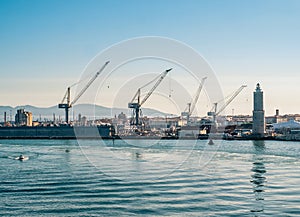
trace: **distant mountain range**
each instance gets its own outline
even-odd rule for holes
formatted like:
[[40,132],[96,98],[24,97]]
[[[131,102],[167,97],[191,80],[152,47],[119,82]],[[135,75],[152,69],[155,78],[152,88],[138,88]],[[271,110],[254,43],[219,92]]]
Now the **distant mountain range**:
[[[63,120],[65,117],[65,113],[64,109],[60,109],[56,106],[47,107],[45,108],[41,107],[37,107],[29,105],[25,105],[23,106],[12,107],[10,106],[0,106],[0,121],[3,121],[4,117],[4,112],[8,113],[7,114],[7,120],[10,120],[10,115],[13,121],[17,110],[22,108],[26,111],[32,112],[33,116],[33,120],[37,120],[41,119],[42,120],[46,119],[53,120],[53,113],[57,119],[59,117]],[[70,116],[73,120],[73,114],[76,120],[79,114],[88,118],[102,118],[118,116],[122,112],[128,116],[132,115],[131,114],[131,109],[119,108],[110,108],[102,106],[90,104],[79,104],[74,106],[74,107],[70,109]],[[144,108],[142,110],[144,116],[164,116],[167,114],[154,109]]]

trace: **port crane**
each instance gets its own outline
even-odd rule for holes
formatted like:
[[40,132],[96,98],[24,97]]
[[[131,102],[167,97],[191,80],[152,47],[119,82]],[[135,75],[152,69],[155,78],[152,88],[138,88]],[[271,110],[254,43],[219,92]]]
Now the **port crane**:
[[187,112],[182,112],[182,116],[186,116],[187,118],[187,124],[189,124],[189,119],[193,112],[197,103],[202,89],[205,81],[207,78],[208,77],[203,77],[205,78],[202,78],[199,86],[196,93],[195,98],[192,100],[193,101],[187,104],[188,106]]
[[[71,93],[71,87],[68,87],[66,92],[60,104],[58,104],[58,108],[65,109],[65,122],[68,123],[69,123],[69,110],[78,100],[85,92],[95,80],[99,75],[105,68],[108,65],[109,61],[107,61],[100,69],[88,82],[72,101],[71,100],[70,91]],[[75,83],[77,84],[79,83]],[[71,86],[74,86],[75,84],[74,85]]]
[[[132,118],[130,124],[136,126],[137,129],[142,123],[140,119],[141,113],[141,107],[147,100],[152,94],[154,91],[159,85],[168,73],[168,72],[172,70],[172,68],[170,68],[161,73],[161,74],[143,86],[139,88],[138,89],[131,101],[131,102],[128,103],[128,108],[130,108],[134,111],[133,112]],[[155,81],[157,81],[156,82],[152,88],[150,90],[145,96],[142,100],[141,97],[141,90]]]
[[219,110],[217,110],[217,107],[218,103],[216,102],[213,107],[211,111],[209,113],[208,111],[208,116],[212,116],[213,118],[213,123],[215,126],[216,122],[216,116],[218,116],[221,112],[225,110],[225,109],[237,96],[246,86],[247,88],[247,85],[243,85],[237,89],[229,98]]

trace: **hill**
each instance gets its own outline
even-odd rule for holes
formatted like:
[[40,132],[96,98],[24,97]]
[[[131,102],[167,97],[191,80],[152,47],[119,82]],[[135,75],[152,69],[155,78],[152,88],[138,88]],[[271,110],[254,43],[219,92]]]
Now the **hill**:
[[[8,113],[7,114],[7,120],[10,120],[10,115],[13,121],[17,110],[22,108],[26,111],[32,112],[33,116],[33,120],[43,120],[47,119],[52,120],[55,113],[56,118],[64,119],[65,113],[64,109],[60,109],[56,106],[46,107],[37,107],[30,105],[24,105],[22,106],[18,106],[14,107],[8,106],[0,106],[0,121],[4,121],[4,112]],[[131,110],[124,108],[110,108],[98,105],[88,104],[79,104],[74,106],[74,107],[70,109],[70,116],[72,120],[74,116],[77,120],[78,114],[85,116],[89,119],[96,117],[97,118],[108,118],[116,116],[122,112],[128,116],[132,115],[131,114]],[[154,109],[145,108],[141,110],[145,116],[164,116],[167,114]]]

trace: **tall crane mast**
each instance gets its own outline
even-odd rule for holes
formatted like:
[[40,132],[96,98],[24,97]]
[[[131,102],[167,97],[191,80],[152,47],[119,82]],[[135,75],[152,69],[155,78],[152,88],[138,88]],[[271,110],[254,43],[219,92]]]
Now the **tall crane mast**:
[[88,82],[72,101],[71,100],[70,91],[71,93],[71,87],[68,87],[66,92],[60,104],[58,104],[58,108],[66,109],[65,110],[65,122],[68,123],[69,123],[69,110],[79,99],[85,92],[95,80],[108,64],[109,62],[108,60],[100,69]]
[[[168,72],[172,70],[172,68],[170,68],[161,73],[160,75],[143,86],[139,88],[138,89],[136,93],[132,99],[131,102],[128,103],[128,108],[132,108],[133,110],[133,115],[131,123],[131,125],[135,125],[138,128],[139,125],[141,125],[140,119],[140,115],[141,107],[147,100],[162,81],[168,73]],[[155,80],[156,82],[152,88],[150,90],[145,96],[142,100],[141,97],[141,89],[149,85],[154,82]]]

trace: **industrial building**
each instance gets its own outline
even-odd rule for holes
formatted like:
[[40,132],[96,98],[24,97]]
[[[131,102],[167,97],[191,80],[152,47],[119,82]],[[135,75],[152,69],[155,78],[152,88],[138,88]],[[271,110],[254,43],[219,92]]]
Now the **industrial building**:
[[25,109],[19,109],[18,108],[17,113],[15,116],[15,124],[18,126],[32,126],[32,113],[24,110]]

